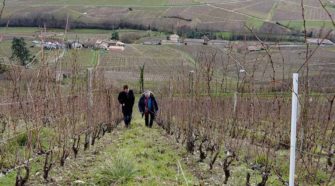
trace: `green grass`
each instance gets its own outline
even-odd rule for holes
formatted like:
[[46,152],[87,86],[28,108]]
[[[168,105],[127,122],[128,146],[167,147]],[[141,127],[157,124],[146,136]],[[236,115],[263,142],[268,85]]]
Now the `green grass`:
[[[318,29],[325,28],[334,28],[332,22],[328,21],[321,21],[307,20],[306,23],[306,27],[309,29],[314,28]],[[281,24],[286,26],[292,29],[298,30],[302,30],[303,28],[303,21],[297,20],[298,21],[293,20],[295,21],[284,21],[280,22]]]
[[71,68],[72,63],[76,57],[77,62],[81,67],[86,68],[93,67],[97,65],[98,63],[99,55],[105,55],[102,51],[87,49],[84,49],[80,50],[71,50],[66,53],[62,63],[64,69],[65,68]]
[[218,38],[221,38],[225,40],[230,40],[232,38],[233,34],[232,32],[217,32],[216,35]]
[[1,27],[0,29],[0,33],[3,34],[9,33],[11,34],[15,33],[16,34],[32,34],[38,31],[40,31],[40,29],[36,27],[11,27],[5,28],[7,27]]
[[112,160],[114,161],[107,160],[104,166],[98,173],[96,176],[97,183],[100,185],[123,184],[133,180],[136,173],[137,172],[134,167],[134,163],[131,161],[129,161],[130,158],[120,154],[119,156],[114,159]]
[[[184,178],[182,173],[178,167],[178,161],[181,161],[181,156],[187,152],[176,150],[169,144],[164,136],[162,136],[161,129],[156,128],[150,129],[144,127],[144,120],[140,118],[138,113],[132,123],[131,129],[125,130],[116,142],[106,149],[106,155],[111,158],[116,157],[110,164],[119,164],[114,161],[119,161],[121,165],[116,165],[120,167],[120,170],[115,170],[115,168],[110,167],[110,172],[122,172],[123,169],[129,169],[133,174],[126,176],[131,178],[123,182],[122,185],[186,185],[185,179],[187,180],[189,185],[193,185],[195,180],[193,176],[186,171],[184,174],[187,176]],[[101,170],[102,168],[106,174],[106,166],[105,161],[107,160],[103,156],[98,165],[89,173],[95,177],[101,177]],[[115,182],[115,175],[105,174],[110,176]],[[182,164],[183,171],[188,170]],[[120,156],[124,157],[120,161]]]
[[[38,173],[41,174],[42,168],[44,161],[44,156],[40,156],[32,162],[30,162],[30,178],[32,174],[33,175],[34,175]],[[15,185],[17,173],[17,170],[15,170],[11,172],[3,177],[0,177],[0,186],[8,186]],[[23,177],[25,172],[22,168],[22,175]],[[29,180],[28,181],[29,183]]]
[[11,49],[11,41],[3,41],[1,42],[0,43],[0,57],[5,57],[9,58],[11,55],[12,54]]
[[[57,184],[64,185],[73,184],[75,180],[82,180],[88,185],[167,185],[192,185],[197,184],[197,179],[190,173],[188,168],[183,163],[182,158],[186,155],[186,150],[177,148],[169,142],[163,131],[155,125],[152,129],[144,127],[144,119],[140,118],[139,114],[135,114],[131,129],[118,128],[118,134],[113,133],[106,136],[102,139],[104,146],[102,147],[98,143],[96,147],[92,147],[90,152],[80,152],[80,157],[76,160],[68,160],[64,168],[59,167],[58,163],[52,169],[50,178],[64,178]],[[31,184],[41,183],[42,179],[35,174],[42,171],[44,157],[43,156],[37,161],[32,161],[31,164],[32,169],[30,178]],[[16,170],[7,175],[0,178],[0,185],[15,185]],[[92,154],[96,148],[99,148],[92,161]],[[50,131],[43,131],[43,136],[50,134]],[[73,165],[80,165],[79,169]]]
[[[25,150],[28,137],[26,133],[23,133],[9,142],[8,144],[1,144],[0,148],[6,149],[4,151],[6,152],[2,158],[0,155],[0,164],[8,168],[12,166],[16,160],[16,156],[15,155],[17,154],[22,157],[24,157],[26,153]],[[48,128],[43,128],[40,132],[40,134],[41,146],[44,150],[49,148],[49,141],[55,137],[55,132]],[[16,169],[7,175],[3,177],[0,177],[0,185],[15,185],[15,180],[17,173]],[[43,161],[40,161],[44,158],[40,157],[30,163],[31,167],[31,175],[34,174],[40,170],[42,165]],[[36,142],[36,137],[33,136],[32,143],[35,144]]]
[[0,177],[0,185],[6,186],[9,185],[15,185],[16,173],[17,172],[11,172],[11,173],[3,177]]
[[246,25],[254,29],[260,29],[264,23],[264,21],[254,18],[249,18],[246,23]]

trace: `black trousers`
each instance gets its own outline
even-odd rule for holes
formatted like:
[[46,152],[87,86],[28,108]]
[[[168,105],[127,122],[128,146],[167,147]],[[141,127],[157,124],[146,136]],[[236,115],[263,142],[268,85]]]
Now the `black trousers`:
[[155,114],[153,113],[148,113],[146,114],[145,115],[145,125],[150,128],[152,127],[154,119],[155,119]]
[[132,112],[123,112],[124,118],[124,122],[127,128],[129,125],[130,125],[132,117]]

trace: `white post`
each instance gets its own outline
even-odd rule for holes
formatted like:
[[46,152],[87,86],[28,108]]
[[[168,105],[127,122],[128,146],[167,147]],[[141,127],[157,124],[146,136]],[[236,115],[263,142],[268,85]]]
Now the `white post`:
[[291,131],[290,150],[290,167],[289,186],[294,186],[295,173],[295,169],[296,149],[296,127],[298,112],[298,73],[294,73],[293,76],[293,82],[292,101],[292,105],[291,124]]
[[93,72],[93,68],[88,68],[87,70],[88,74],[87,91],[87,97],[88,101],[87,110],[87,130],[85,137],[85,150],[89,148],[91,141],[91,130],[93,121],[92,117],[93,119],[92,109],[93,111],[93,97],[92,88]]
[[234,113],[236,113],[237,101],[237,90],[234,94],[234,102],[233,109]]

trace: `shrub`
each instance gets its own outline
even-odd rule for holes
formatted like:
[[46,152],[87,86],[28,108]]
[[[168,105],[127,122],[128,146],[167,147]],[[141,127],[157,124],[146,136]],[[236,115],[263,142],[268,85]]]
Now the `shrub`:
[[263,154],[259,155],[256,157],[255,164],[256,162],[256,164],[261,166],[262,167],[266,166],[267,164],[267,160],[268,162],[266,155],[261,155]]
[[321,170],[319,170],[318,172],[317,170],[316,177],[316,182],[321,185],[325,183],[328,178],[328,177],[327,173]]
[[19,146],[25,146],[26,145],[28,141],[28,137],[26,133],[20,135],[16,138],[18,139],[16,140]]
[[117,31],[113,31],[111,35],[111,39],[114,40],[119,40],[119,33]]
[[106,164],[98,174],[98,178],[97,178],[99,186],[100,185],[123,184],[127,183],[133,179],[136,172],[136,171],[132,162],[128,159],[124,157],[120,156],[119,156],[111,162],[106,162]]

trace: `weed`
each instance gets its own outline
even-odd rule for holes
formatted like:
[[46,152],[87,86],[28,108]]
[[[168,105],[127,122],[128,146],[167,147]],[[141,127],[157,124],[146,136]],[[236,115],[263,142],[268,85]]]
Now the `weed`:
[[124,184],[132,180],[136,174],[136,170],[132,161],[127,158],[122,156],[119,156],[116,158],[111,162],[110,161],[106,162],[106,164],[102,169],[100,173],[98,173],[97,178],[98,184],[101,185],[122,184]]

